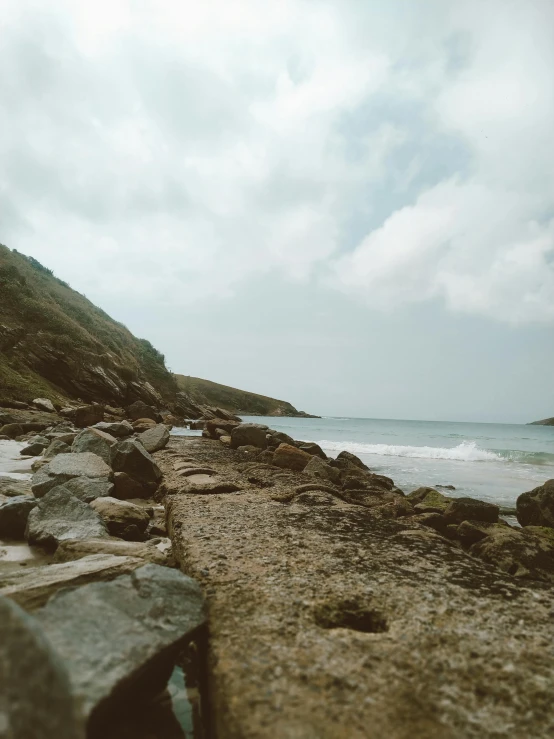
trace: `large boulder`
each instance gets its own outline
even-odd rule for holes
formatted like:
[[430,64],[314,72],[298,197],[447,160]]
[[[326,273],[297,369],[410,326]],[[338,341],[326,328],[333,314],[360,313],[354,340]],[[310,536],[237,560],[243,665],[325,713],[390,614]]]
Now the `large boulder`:
[[51,400],[44,398],[35,398],[32,402],[35,407],[39,410],[53,413],[55,412],[55,408]]
[[103,520],[98,513],[85,503],[72,495],[69,491],[61,486],[43,496],[34,509],[29,513],[25,535],[29,543],[54,551],[60,541],[71,539],[101,538],[108,535],[108,530]]
[[[317,456],[326,461],[327,456],[321,447],[317,443],[313,442],[297,442],[293,445],[295,445],[303,451],[314,456]],[[287,441],[286,443],[291,443]]]
[[307,465],[311,462],[314,457],[308,453],[304,452],[297,448],[288,444],[280,444],[278,448],[275,451],[273,457],[273,465],[297,471],[303,471]]
[[329,482],[333,484],[339,484],[340,480],[340,471],[328,464],[316,455],[311,455],[311,459],[304,468],[304,473],[321,480]]
[[[217,439],[221,434],[217,432],[222,431],[226,432],[226,435],[230,435],[234,427],[240,426],[240,422],[226,420],[222,418],[217,418],[205,422],[205,428],[211,438]],[[191,427],[192,429],[192,422]]]
[[114,554],[100,554],[83,556],[73,561],[26,568],[3,575],[0,584],[0,596],[7,596],[29,611],[33,611],[42,606],[60,589],[68,587],[74,587],[94,581],[112,579],[116,576],[129,572],[144,564],[143,560],[134,556],[121,556]]
[[369,467],[364,463],[355,455],[347,451],[341,451],[337,456],[337,460],[344,460],[359,468],[360,469],[368,471]]
[[27,446],[20,450],[20,456],[36,456],[41,455],[46,447],[45,443],[35,441],[31,443]]
[[126,420],[114,422],[104,422],[98,423],[92,428],[94,428],[117,438],[123,438],[132,435],[134,430],[132,425]]
[[138,436],[138,440],[142,443],[147,452],[151,454],[164,448],[170,440],[170,434],[168,429],[164,424],[159,424],[143,432]]
[[76,709],[66,671],[61,661],[45,638],[39,625],[9,598],[0,598],[0,689],[2,697],[0,701],[0,736],[5,739],[85,739],[84,724],[77,720]]
[[253,446],[262,449],[267,449],[267,436],[268,427],[262,424],[248,423],[242,423],[231,430],[231,448],[236,449],[241,446]]
[[470,546],[469,553],[483,560],[516,577],[531,577],[547,581],[554,582],[554,537],[549,528],[529,527],[518,529],[503,525],[490,526],[488,535]]
[[518,497],[516,506],[518,522],[523,526],[539,526],[554,527],[554,478],[529,492],[524,493]]
[[61,439],[56,438],[51,441],[49,445],[44,452],[43,456],[43,460],[49,461],[59,454],[69,454],[71,451],[71,446],[69,445]]
[[114,476],[114,489],[113,496],[121,500],[147,497],[148,491],[144,488],[142,484],[127,474],[122,472],[116,472]]
[[0,428],[0,435],[14,439],[21,436],[25,433],[24,429],[22,425],[17,423],[10,423],[5,425]]
[[266,436],[268,441],[268,446],[273,449],[277,448],[281,443],[285,443],[295,447],[296,443],[294,439],[287,434],[283,432],[276,431],[272,429],[268,429]]
[[0,537],[11,539],[23,539],[29,514],[37,503],[36,498],[26,495],[22,495],[9,498],[0,504]]
[[499,516],[499,506],[476,499],[468,498],[457,498],[452,500],[444,511],[445,518],[450,524],[454,523],[458,524],[465,520],[482,522],[487,523],[497,523]]
[[41,468],[32,478],[32,492],[38,497],[45,495],[49,490],[70,480],[77,477],[85,477],[107,481],[111,481],[113,474],[109,466],[97,455],[90,452],[59,454],[46,465]]
[[141,400],[137,400],[126,408],[126,413],[129,418],[134,421],[145,418],[150,419],[158,423],[161,419],[160,413],[152,406],[147,404]]
[[110,534],[131,541],[140,541],[144,540],[144,534],[150,521],[150,517],[144,508],[130,502],[110,497],[104,497],[95,499],[89,506],[98,513],[105,523]]
[[132,426],[135,433],[141,433],[151,428],[154,428],[157,424],[157,422],[151,419],[147,418],[142,418],[132,422]]
[[78,428],[83,428],[92,426],[104,420],[104,410],[102,406],[94,404],[79,407],[75,409],[72,415],[72,419]]
[[141,485],[143,493],[140,497],[147,497],[155,492],[162,477],[162,473],[151,456],[144,448],[141,443],[135,440],[127,440],[120,443],[114,456],[112,464],[114,471],[124,473]]
[[87,428],[79,433],[73,442],[71,449],[73,453],[77,453],[90,452],[97,455],[103,459],[107,465],[111,464],[112,458],[117,442],[116,438],[107,433],[96,428]]
[[57,486],[51,489],[55,490],[61,487],[70,492],[75,497],[86,503],[88,503],[100,497],[111,496],[114,490],[114,483],[110,482],[107,478],[103,478],[95,479],[87,477],[77,477],[64,482],[62,486]]
[[69,673],[74,698],[91,730],[101,725],[111,712],[130,699],[135,703],[159,691],[170,676],[178,653],[205,622],[204,606],[201,588],[195,581],[174,569],[148,564],[127,575],[121,576],[110,582],[92,583],[77,589],[61,591],[36,616],[49,641],[63,660]]

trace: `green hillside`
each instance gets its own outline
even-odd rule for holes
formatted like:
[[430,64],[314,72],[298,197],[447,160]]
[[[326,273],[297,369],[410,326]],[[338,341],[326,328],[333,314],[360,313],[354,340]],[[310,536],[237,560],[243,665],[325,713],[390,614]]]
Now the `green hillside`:
[[137,338],[127,329],[66,284],[36,260],[0,245],[0,400],[16,400],[28,402],[40,395],[58,403],[73,398],[124,405],[139,399],[149,402],[158,402],[173,397],[177,389],[173,375],[166,369],[163,356],[146,340]]
[[283,416],[292,416],[309,417],[309,414],[297,410],[288,402],[254,393],[241,390],[199,378],[176,374],[175,376],[180,390],[192,398],[198,403],[211,406],[216,406],[240,415]]

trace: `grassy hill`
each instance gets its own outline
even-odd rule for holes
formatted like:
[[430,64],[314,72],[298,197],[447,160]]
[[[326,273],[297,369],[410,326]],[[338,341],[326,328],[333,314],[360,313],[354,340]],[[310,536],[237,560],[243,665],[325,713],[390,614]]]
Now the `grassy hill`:
[[533,422],[532,422],[528,425],[537,425],[554,426],[554,416],[553,418],[549,418]]
[[36,260],[0,245],[0,400],[17,400],[28,402],[40,395],[58,403],[73,398],[124,405],[140,399],[150,403],[172,398],[177,390],[174,376],[165,368],[164,357],[146,340],[137,338],[124,326],[114,320],[85,297],[72,289]]
[[306,413],[299,411],[288,402],[265,396],[241,390],[199,378],[176,374],[175,376],[180,390],[192,398],[198,403],[205,405],[220,407],[238,415],[247,415],[309,417]]

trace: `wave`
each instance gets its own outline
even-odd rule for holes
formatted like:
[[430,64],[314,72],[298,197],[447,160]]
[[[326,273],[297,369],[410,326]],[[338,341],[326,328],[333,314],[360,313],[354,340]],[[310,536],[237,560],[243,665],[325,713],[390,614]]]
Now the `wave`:
[[319,440],[318,442],[322,448],[332,452],[337,452],[345,450],[355,454],[368,454],[380,456],[389,456],[413,458],[440,459],[467,462],[516,462],[521,464],[538,465],[554,465],[554,454],[543,452],[531,452],[516,450],[503,450],[493,451],[480,448],[475,441],[465,441],[453,447],[410,446],[383,444],[373,444],[349,441],[343,441]]

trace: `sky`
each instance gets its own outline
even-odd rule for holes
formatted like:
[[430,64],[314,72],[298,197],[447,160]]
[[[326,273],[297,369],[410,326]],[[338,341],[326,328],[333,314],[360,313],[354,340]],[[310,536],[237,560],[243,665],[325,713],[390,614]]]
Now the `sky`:
[[554,4],[549,0],[281,0],[277,4],[256,0],[0,0],[0,242],[34,257],[166,355],[169,369],[280,398],[314,414],[383,418],[525,422],[554,414]]

